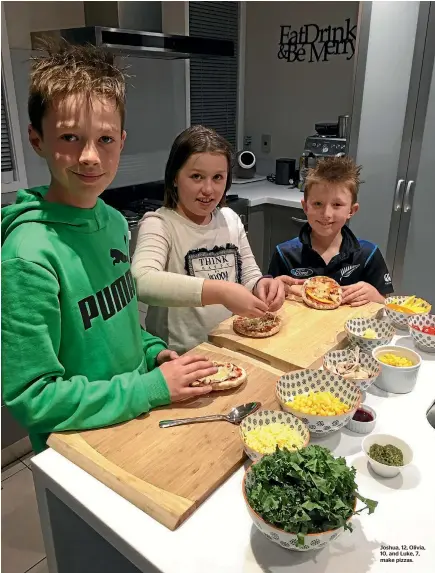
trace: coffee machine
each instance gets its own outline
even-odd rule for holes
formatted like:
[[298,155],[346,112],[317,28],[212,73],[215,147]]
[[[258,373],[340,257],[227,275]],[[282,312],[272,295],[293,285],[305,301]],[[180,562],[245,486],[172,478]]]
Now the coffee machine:
[[[299,164],[299,181],[298,188],[302,191],[304,191],[305,180],[308,169],[314,167],[319,159],[332,156],[343,156],[346,154],[347,140],[348,116],[340,116],[338,123],[316,123],[315,128],[316,134],[306,138],[304,150],[300,157]],[[342,120],[347,117],[347,121]]]

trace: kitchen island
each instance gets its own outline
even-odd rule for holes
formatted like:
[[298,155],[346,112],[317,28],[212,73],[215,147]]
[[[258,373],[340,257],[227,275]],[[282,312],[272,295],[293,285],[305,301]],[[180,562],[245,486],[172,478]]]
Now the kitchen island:
[[249,207],[257,207],[263,205],[273,205],[301,209],[301,199],[303,199],[303,193],[296,187],[280,185],[264,180],[266,181],[258,181],[250,183],[233,184],[228,192],[228,195],[237,194],[240,198],[249,199]]
[[[365,403],[375,409],[378,418],[374,433],[384,432],[403,437],[414,450],[414,462],[395,478],[383,479],[372,473],[361,450],[362,435],[354,434],[346,429],[311,441],[327,447],[336,455],[344,456],[357,470],[357,481],[361,494],[380,502],[375,513],[369,517],[366,513],[353,519],[354,533],[346,532],[323,550],[300,553],[289,551],[274,544],[255,528],[244,504],[241,488],[244,469],[237,471],[197,509],[195,513],[175,531],[169,530],[59,454],[50,449],[33,458],[33,471],[50,573],[131,573],[136,572],[193,573],[248,573],[294,571],[298,573],[340,573],[348,570],[354,573],[414,572],[429,573],[435,569],[435,489],[432,484],[435,473],[435,459],[432,454],[435,441],[435,430],[427,423],[426,412],[434,400],[435,356],[422,353],[423,362],[416,387],[410,394],[389,395],[373,386],[367,391]],[[412,347],[410,336],[395,336],[394,343]],[[393,554],[396,545],[400,555]],[[410,546],[421,546],[416,551]]]

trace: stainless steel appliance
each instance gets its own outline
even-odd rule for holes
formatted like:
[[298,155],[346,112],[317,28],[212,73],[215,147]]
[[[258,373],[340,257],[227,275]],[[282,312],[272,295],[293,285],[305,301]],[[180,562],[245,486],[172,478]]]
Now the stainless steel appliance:
[[[364,181],[359,198],[360,209],[349,225],[356,234],[376,243],[385,256],[396,294],[415,294],[435,305],[435,185],[434,181],[435,89],[435,2],[402,2],[399,10],[396,3],[364,3],[362,5],[360,36],[363,40],[357,51],[354,104],[348,153],[362,166],[362,177]],[[378,45],[392,45],[394,41],[395,50],[379,50]]]
[[31,32],[32,49],[37,49],[43,37],[63,38],[71,43],[84,45],[91,44],[112,51],[121,55],[129,55],[137,57],[168,59],[186,59],[193,55],[202,58],[219,56],[230,57],[234,56],[234,45],[232,41],[209,38],[162,34],[162,2],[150,1],[120,2],[116,1],[88,2],[84,1],[85,27]]
[[[306,138],[304,149],[299,161],[299,182],[298,187],[302,192],[304,189],[306,175],[309,168],[314,167],[319,159],[324,157],[345,155],[347,142],[346,138],[342,138],[326,134],[325,135],[315,134]],[[334,127],[334,131],[337,132],[338,128],[337,124],[330,124]],[[316,131],[318,125],[316,123]]]

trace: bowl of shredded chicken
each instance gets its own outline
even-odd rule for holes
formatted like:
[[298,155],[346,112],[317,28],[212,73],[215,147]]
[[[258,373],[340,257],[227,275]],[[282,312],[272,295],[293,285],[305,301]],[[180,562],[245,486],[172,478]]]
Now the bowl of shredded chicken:
[[306,447],[309,443],[310,433],[307,426],[298,418],[292,414],[286,412],[269,410],[260,410],[250,415],[243,420],[240,426],[240,434],[244,449],[251,460],[256,461],[265,455],[271,454],[275,452],[277,448],[293,451]]

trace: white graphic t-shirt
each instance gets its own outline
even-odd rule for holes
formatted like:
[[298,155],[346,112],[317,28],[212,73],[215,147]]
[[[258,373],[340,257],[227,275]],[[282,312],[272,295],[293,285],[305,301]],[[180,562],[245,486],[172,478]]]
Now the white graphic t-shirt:
[[147,330],[168,342],[169,347],[182,353],[207,340],[208,332],[232,314],[222,305],[200,306],[204,279],[221,280],[243,284],[251,291],[262,274],[255,261],[239,216],[229,208],[216,209],[209,225],[197,225],[171,209],[161,208],[155,212],[146,214],[141,223],[132,269],[136,281],[139,300],[149,305],[146,321]]

